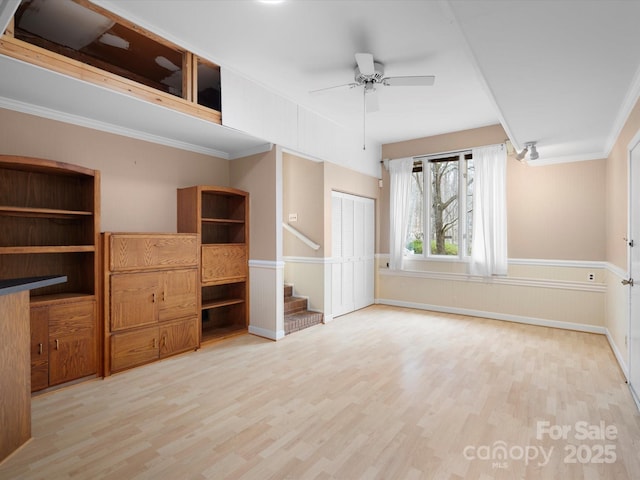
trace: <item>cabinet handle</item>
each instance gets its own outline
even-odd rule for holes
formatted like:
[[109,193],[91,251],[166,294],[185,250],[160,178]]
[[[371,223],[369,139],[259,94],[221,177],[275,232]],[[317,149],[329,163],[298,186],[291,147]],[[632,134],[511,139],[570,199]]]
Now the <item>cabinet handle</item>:
[[59,340],[57,339],[55,339],[55,349],[58,350],[59,348]]
[[165,292],[163,289],[162,296],[162,300],[164,303],[165,299]]
[[156,338],[153,338],[153,348],[156,348],[157,346],[157,342]]
[[152,303],[155,303],[156,301],[156,293],[154,293],[156,292],[152,293]]
[[163,335],[162,340],[162,346],[165,347],[166,347],[166,335]]
[[43,344],[41,343],[39,343],[38,348],[38,354],[41,355],[42,355],[43,351]]

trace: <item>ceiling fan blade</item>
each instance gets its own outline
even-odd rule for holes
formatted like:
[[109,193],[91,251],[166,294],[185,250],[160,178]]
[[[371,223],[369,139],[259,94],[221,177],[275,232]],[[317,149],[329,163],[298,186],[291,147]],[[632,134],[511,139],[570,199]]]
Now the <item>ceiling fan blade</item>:
[[353,88],[359,85],[358,84],[353,82],[352,82],[351,83],[338,85],[309,91],[309,94],[314,94],[326,92],[332,90],[334,90],[346,88]]
[[400,76],[396,77],[387,77],[382,79],[381,83],[387,86],[432,86],[435,81],[435,76]]
[[374,90],[365,93],[365,110],[367,113],[371,113],[379,111],[379,105],[377,92]]
[[356,53],[355,56],[358,67],[362,75],[372,75],[375,73],[375,69],[374,64],[373,55],[368,53]]

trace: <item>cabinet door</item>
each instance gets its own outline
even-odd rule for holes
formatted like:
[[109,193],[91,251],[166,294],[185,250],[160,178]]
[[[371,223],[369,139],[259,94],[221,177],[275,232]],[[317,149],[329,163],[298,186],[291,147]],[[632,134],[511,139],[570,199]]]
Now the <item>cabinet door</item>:
[[147,273],[112,275],[110,279],[111,285],[110,312],[110,330],[114,332],[134,327],[156,324],[158,316],[158,307],[160,300],[162,274],[155,273]]
[[49,306],[49,384],[54,385],[97,373],[96,317],[95,312],[95,300],[80,302]]
[[170,267],[182,265],[189,265],[198,266],[198,237],[194,235],[143,235],[113,234],[111,238],[110,253],[110,270],[115,271],[123,271],[141,269]]
[[198,316],[178,322],[161,323],[159,330],[160,340],[160,356],[165,357],[180,352],[197,348],[199,343],[199,327]]
[[202,283],[222,283],[230,281],[236,281],[245,280],[247,275],[247,258],[245,245],[202,245]]
[[197,315],[198,282],[197,273],[197,269],[184,270],[168,271],[163,274],[163,284],[159,315],[159,320],[164,321]]
[[48,358],[49,334],[48,321],[49,323],[48,312],[48,307],[32,307],[30,311],[31,343],[31,391],[34,392],[45,388],[49,386],[49,363]]
[[126,332],[115,334],[110,336],[111,368],[112,371],[118,371],[153,361],[157,359],[159,354],[158,327],[149,327],[130,332]]

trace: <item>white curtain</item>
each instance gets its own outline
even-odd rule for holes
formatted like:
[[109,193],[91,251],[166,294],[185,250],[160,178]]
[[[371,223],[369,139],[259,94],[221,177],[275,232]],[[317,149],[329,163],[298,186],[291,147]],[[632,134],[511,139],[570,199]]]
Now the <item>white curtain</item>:
[[475,169],[473,203],[473,238],[470,270],[472,274],[488,277],[495,275],[507,275],[507,269],[506,181],[506,147],[502,145],[493,145],[485,147],[474,148],[472,152]]
[[409,206],[413,164],[413,158],[404,158],[388,161],[390,176],[390,269],[397,270],[402,269],[402,264],[404,248],[404,244],[407,236],[408,222],[409,215],[407,210]]

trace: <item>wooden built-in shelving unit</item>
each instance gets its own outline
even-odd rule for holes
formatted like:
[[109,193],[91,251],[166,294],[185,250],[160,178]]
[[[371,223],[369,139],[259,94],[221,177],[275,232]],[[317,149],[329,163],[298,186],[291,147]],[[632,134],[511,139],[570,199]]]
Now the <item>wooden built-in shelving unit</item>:
[[0,155],[0,273],[0,279],[47,276],[67,276],[66,282],[32,290],[30,295],[32,391],[37,391],[83,377],[99,375],[101,369],[100,354],[100,317],[97,306],[99,302],[99,271],[98,236],[100,221],[100,175],[97,171],[57,161],[16,156]]
[[249,197],[247,192],[227,187],[203,186],[194,186],[178,190],[178,231],[199,233],[201,240],[201,307],[202,341],[212,341],[247,332],[249,320],[249,283],[248,266],[249,244]]

